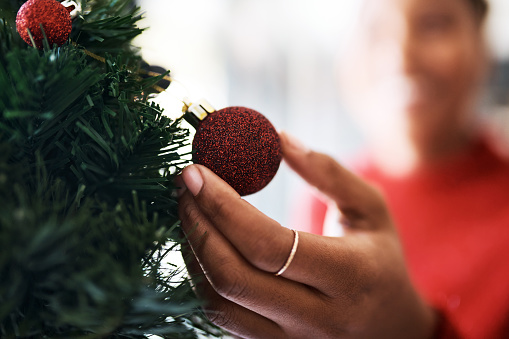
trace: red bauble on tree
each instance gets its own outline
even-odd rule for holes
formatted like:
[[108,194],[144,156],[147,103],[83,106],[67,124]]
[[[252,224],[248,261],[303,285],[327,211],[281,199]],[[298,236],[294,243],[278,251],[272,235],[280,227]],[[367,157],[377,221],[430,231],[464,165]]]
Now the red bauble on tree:
[[60,46],[66,42],[72,29],[71,17],[68,9],[59,2],[55,0],[29,0],[22,5],[17,14],[16,23],[17,30],[23,40],[32,46],[32,42],[27,29],[30,31],[37,48],[42,49],[44,36],[41,30],[41,24],[50,45],[56,44]]
[[195,126],[196,132],[193,142],[193,161],[209,168],[234,188],[239,194],[243,196],[255,193],[265,187],[272,179],[278,170],[282,157],[281,146],[279,136],[270,121],[257,111],[243,107],[228,107],[218,111],[206,112],[212,114],[205,114]]

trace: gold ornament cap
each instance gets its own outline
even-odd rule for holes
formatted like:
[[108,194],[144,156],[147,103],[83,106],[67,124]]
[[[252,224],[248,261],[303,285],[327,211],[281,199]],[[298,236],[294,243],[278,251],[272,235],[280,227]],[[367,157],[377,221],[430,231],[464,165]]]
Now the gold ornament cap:
[[208,115],[216,111],[214,107],[210,103],[204,99],[201,99],[194,103],[191,102],[188,98],[184,98],[183,101],[185,106],[184,107],[185,114],[184,115],[184,119],[190,123],[193,127],[197,128],[200,122],[204,120]]

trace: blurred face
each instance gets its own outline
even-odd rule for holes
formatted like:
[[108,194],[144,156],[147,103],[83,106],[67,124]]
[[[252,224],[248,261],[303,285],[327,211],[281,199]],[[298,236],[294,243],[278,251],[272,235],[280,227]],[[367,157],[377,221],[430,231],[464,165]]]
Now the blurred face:
[[418,143],[426,143],[465,131],[469,128],[476,94],[483,77],[485,65],[485,53],[480,26],[467,0],[367,0],[361,18],[360,27],[346,59],[342,64],[342,87],[361,125],[370,139],[401,142],[397,137],[403,135]]

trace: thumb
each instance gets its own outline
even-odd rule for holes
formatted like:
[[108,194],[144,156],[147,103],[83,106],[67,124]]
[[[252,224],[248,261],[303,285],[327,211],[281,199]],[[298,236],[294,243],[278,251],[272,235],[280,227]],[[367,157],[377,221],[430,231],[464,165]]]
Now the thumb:
[[340,211],[347,217],[360,217],[364,218],[371,215],[376,212],[386,211],[385,206],[382,196],[377,190],[357,176],[343,167],[335,160],[330,156],[307,149],[294,137],[285,132],[280,132],[280,138],[285,162],[308,183],[330,198],[335,201]]

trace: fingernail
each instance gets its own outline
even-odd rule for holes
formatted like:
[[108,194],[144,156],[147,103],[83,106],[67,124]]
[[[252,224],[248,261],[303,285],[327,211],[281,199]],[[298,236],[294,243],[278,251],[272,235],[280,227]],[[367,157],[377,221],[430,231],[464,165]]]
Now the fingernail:
[[183,171],[181,176],[187,189],[195,196],[199,193],[202,188],[203,184],[203,179],[200,170],[195,166],[187,166]]
[[187,189],[183,179],[182,179],[181,175],[180,175],[176,177],[175,182],[177,198],[178,196],[179,198],[184,194]]
[[302,142],[292,135],[284,131],[280,131],[280,136],[286,141],[287,145],[297,151],[304,152],[308,152],[308,149]]

